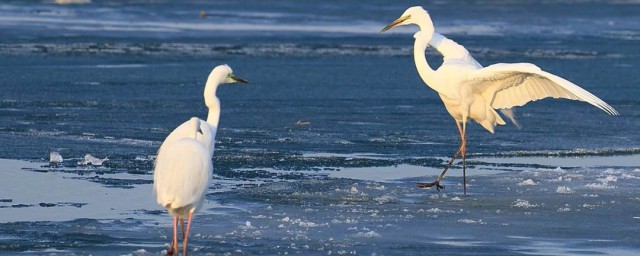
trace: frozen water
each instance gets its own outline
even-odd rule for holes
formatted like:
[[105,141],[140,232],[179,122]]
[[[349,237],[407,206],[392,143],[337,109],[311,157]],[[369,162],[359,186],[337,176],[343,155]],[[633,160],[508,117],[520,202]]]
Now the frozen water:
[[[219,253],[239,250],[251,254],[316,253],[350,249],[358,254],[395,254],[400,247],[438,248],[444,252],[461,252],[454,248],[473,248],[490,251],[499,250],[506,254],[525,252],[545,255],[547,248],[536,248],[535,244],[564,240],[571,243],[554,245],[559,252],[578,250],[582,252],[608,254],[606,247],[615,246],[620,254],[635,251],[634,227],[639,209],[638,179],[621,179],[623,175],[633,173],[636,167],[608,170],[593,168],[564,168],[563,172],[538,170],[507,163],[497,165],[493,163],[479,164],[487,159],[475,158],[476,163],[469,173],[491,166],[503,172],[470,177],[470,195],[462,196],[459,176],[445,179],[446,189],[440,192],[417,189],[414,184],[421,169],[394,180],[378,181],[314,175],[288,180],[261,178],[243,183],[226,183],[220,176],[212,183],[204,210],[195,217],[191,242],[198,253]],[[171,219],[152,199],[150,183],[134,182],[151,178],[146,174],[112,173],[113,169],[75,171],[67,167],[48,167],[42,164],[2,159],[3,172],[10,179],[30,179],[34,185],[45,184],[60,187],[74,187],[74,192],[43,195],[39,193],[25,195],[12,181],[1,184],[7,190],[6,199],[0,200],[0,209],[6,217],[1,222],[5,244],[15,244],[18,238],[33,242],[20,243],[20,248],[37,251],[36,233],[29,233],[37,224],[45,232],[70,229],[82,225],[85,229],[55,236],[57,240],[72,241],[82,234],[94,234],[94,238],[77,247],[69,247],[62,243],[49,245],[55,250],[104,252],[104,244],[107,240],[110,248],[124,254],[141,255],[158,253],[165,249],[171,227]],[[537,186],[510,186],[504,180],[522,180],[521,176],[527,172],[539,173]],[[616,183],[617,189],[594,190],[587,185],[593,182]],[[598,224],[611,214],[617,214],[617,218],[607,218],[608,229],[602,230]],[[560,187],[556,177],[560,176],[580,177],[570,180],[562,179]],[[341,168],[340,172],[360,172],[359,168]],[[424,228],[437,229],[439,233],[423,232]],[[357,245],[372,243],[377,246],[363,248]],[[529,158],[528,164],[535,164],[540,158]],[[129,189],[115,184],[131,184]],[[132,239],[138,244],[133,247],[130,243]],[[259,170],[244,169],[245,173]],[[557,230],[576,230],[563,233]],[[516,237],[529,237],[525,241]],[[543,225],[553,221],[553,226]],[[616,162],[600,162],[605,165]]]
[[[223,106],[214,159],[214,174],[203,210],[196,215],[190,240],[192,254],[235,255],[423,255],[637,255],[640,217],[640,142],[639,123],[638,51],[640,7],[635,1],[508,1],[442,1],[425,3],[439,31],[464,45],[484,65],[501,62],[531,62],[580,85],[617,108],[623,116],[612,118],[585,103],[546,99],[517,109],[522,129],[502,125],[492,135],[473,123],[468,124],[468,195],[463,195],[460,166],[455,164],[443,181],[446,190],[418,189],[414,183],[434,180],[458,146],[458,135],[437,94],[426,88],[415,72],[411,58],[414,27],[403,27],[380,36],[379,30],[408,7],[406,0],[373,5],[370,1],[200,1],[97,1],[75,5],[59,5],[52,1],[1,1],[0,7],[0,175],[0,254],[155,255],[165,253],[171,236],[171,219],[152,197],[153,162],[160,143],[175,126],[190,116],[206,117],[201,89],[212,66],[228,62],[238,75],[253,82],[248,86],[225,86],[217,90]],[[52,149],[66,156],[64,162],[50,163]],[[431,65],[438,65],[439,57],[431,48],[427,53]],[[94,165],[80,157],[91,152]]]

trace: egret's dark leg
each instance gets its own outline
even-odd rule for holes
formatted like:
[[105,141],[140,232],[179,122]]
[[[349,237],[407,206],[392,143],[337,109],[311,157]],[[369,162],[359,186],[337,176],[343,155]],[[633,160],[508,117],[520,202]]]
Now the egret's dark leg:
[[184,241],[185,237],[185,222],[183,217],[180,218],[181,226],[182,238]]
[[190,212],[188,216],[187,227],[186,232],[187,233],[183,234],[183,255],[186,256],[187,256],[187,247],[188,235],[190,231],[190,229],[192,218],[192,212]]
[[418,186],[422,188],[425,187],[430,187],[435,186],[438,190],[446,188],[444,186],[440,185],[440,181],[444,178],[444,176],[449,169],[460,154],[462,153],[464,158],[464,154],[463,152],[465,145],[464,135],[462,127],[461,127],[459,122],[456,121],[456,123],[457,127],[462,139],[462,144],[461,146],[448,163],[443,171],[434,182],[427,182],[417,183]]
[[178,253],[178,248],[177,233],[178,217],[176,216],[174,216],[173,225],[173,238],[170,247],[167,252],[167,255],[174,255]]
[[461,133],[462,144],[460,150],[461,150],[463,167],[463,185],[464,195],[466,195],[467,188],[466,181],[466,123],[467,122],[463,123],[463,127]]

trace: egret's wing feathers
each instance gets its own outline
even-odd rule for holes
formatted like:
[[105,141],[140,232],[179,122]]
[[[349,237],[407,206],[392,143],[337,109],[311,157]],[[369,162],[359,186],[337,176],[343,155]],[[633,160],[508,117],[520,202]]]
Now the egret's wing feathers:
[[475,84],[486,99],[490,100],[492,107],[498,109],[504,109],[523,105],[529,102],[538,100],[549,97],[584,101],[599,108],[611,115],[618,115],[618,112],[612,107],[597,97],[578,86],[562,78],[547,72],[543,71],[535,65],[527,63],[517,63],[513,64],[496,64],[475,71],[468,80],[470,83]]
[[212,166],[208,150],[203,144],[194,139],[185,138],[179,140],[165,148],[158,156],[154,172],[154,191],[156,195],[157,202],[170,210],[181,209],[188,210],[199,207],[202,203],[203,195],[206,191],[211,176]]
[[432,40],[431,38],[430,45],[443,55],[443,60],[445,61],[458,60],[463,61],[475,67],[481,68],[482,66],[473,58],[465,47],[452,40],[447,38],[439,33],[433,33]]
[[[168,146],[181,139],[185,138],[189,138],[193,137],[193,129],[189,125],[189,121],[187,120],[171,132],[163,142],[159,150],[157,155],[160,156],[162,151]],[[215,139],[217,129],[212,128],[206,121],[200,119],[200,129],[202,133],[197,135],[197,140],[204,144],[206,148],[208,148],[212,155]]]

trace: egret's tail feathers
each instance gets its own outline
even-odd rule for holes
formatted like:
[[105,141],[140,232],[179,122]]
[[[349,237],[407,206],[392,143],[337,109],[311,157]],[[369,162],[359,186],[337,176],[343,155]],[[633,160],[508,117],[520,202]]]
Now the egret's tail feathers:
[[505,123],[504,121],[498,114],[495,110],[489,107],[487,108],[486,109],[486,118],[477,122],[483,127],[490,132],[493,133],[495,132],[495,126],[500,125],[504,125]]
[[522,127],[515,117],[515,109],[511,108],[507,109],[499,109],[501,113],[505,116],[519,129],[523,128]]

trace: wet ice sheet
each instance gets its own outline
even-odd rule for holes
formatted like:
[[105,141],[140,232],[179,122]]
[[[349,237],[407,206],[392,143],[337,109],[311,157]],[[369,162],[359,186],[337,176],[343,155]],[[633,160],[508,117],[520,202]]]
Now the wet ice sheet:
[[599,156],[575,157],[521,157],[499,158],[492,158],[486,157],[478,158],[479,161],[491,163],[503,163],[526,164],[533,164],[553,166],[574,167],[604,167],[608,166],[629,167],[635,167],[640,166],[640,155],[634,155]]
[[[334,178],[343,178],[359,180],[365,180],[381,182],[387,182],[404,179],[418,179],[425,176],[434,177],[438,176],[442,171],[442,169],[438,168],[407,165],[397,165],[399,166],[360,168],[350,168],[340,171],[329,172],[329,177]],[[473,175],[492,175],[501,172],[497,170],[476,170]],[[447,177],[462,177],[462,172],[457,170],[453,170],[447,173]]]
[[[0,159],[0,172],[3,177],[0,181],[0,185],[3,189],[0,198],[0,223],[23,221],[66,221],[83,218],[96,219],[119,219],[131,217],[143,219],[150,219],[155,215],[139,215],[141,211],[162,210],[153,199],[152,177],[148,175],[134,175],[126,173],[115,174],[103,173],[106,169],[88,168],[81,168],[75,169],[42,167],[46,163],[36,163],[14,160]],[[117,180],[134,185],[120,186],[111,186],[105,182]]]
[[[215,177],[207,197],[207,206],[196,216],[191,239],[193,253],[282,254],[286,253],[319,254],[418,254],[425,251],[446,254],[477,254],[506,255],[521,254],[544,255],[581,255],[588,254],[611,255],[632,255],[640,250],[637,241],[637,227],[640,223],[640,166],[598,166],[620,162],[614,157],[585,157],[585,162],[598,158],[596,166],[574,167],[571,158],[555,158],[553,163],[544,162],[544,158],[476,158],[468,173],[470,195],[463,196],[459,169],[455,167],[445,181],[448,188],[439,192],[415,188],[415,181],[435,178],[438,168],[400,165],[393,167],[353,168],[341,167],[313,172],[307,172],[295,179],[260,178],[228,180],[221,176]],[[44,252],[43,248],[72,252],[155,254],[163,250],[169,240],[172,219],[154,203],[149,183],[133,184],[131,188],[112,186],[91,180],[87,176],[98,175],[106,179],[135,180],[150,180],[150,174],[113,173],[80,175],[70,170],[40,172],[42,165],[21,161],[3,160],[3,173],[14,180],[31,180],[36,186],[40,183],[55,184],[44,193],[21,194],[11,191],[12,202],[1,202],[2,206],[24,203],[35,206],[20,208],[0,208],[3,218],[0,235],[7,238],[0,246],[17,246],[14,251]],[[3,187],[11,188],[23,183],[3,182]],[[267,169],[241,169],[237,172],[261,172]],[[72,202],[86,204],[79,207],[57,203]],[[38,206],[40,202],[59,204],[51,207]],[[432,169],[428,177],[415,177]],[[42,240],[44,234],[52,240]],[[73,217],[63,216],[69,211]]]

